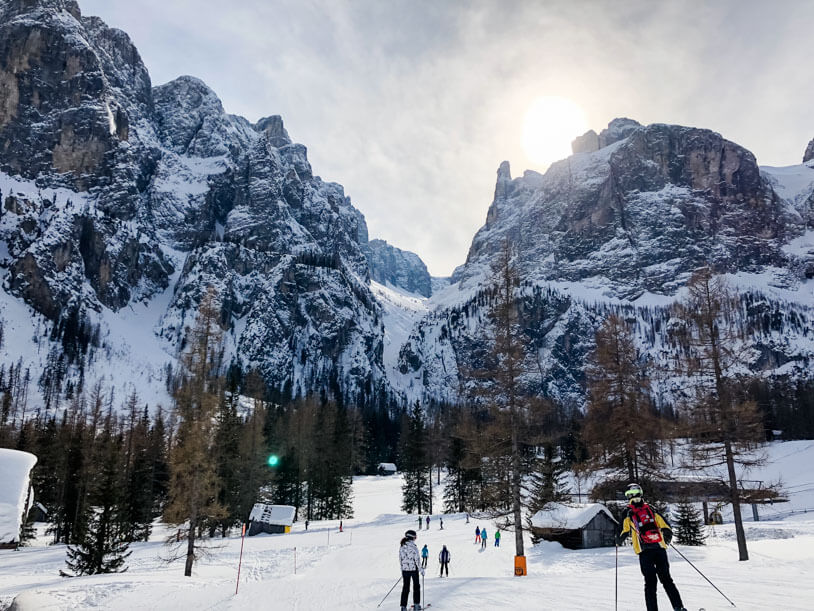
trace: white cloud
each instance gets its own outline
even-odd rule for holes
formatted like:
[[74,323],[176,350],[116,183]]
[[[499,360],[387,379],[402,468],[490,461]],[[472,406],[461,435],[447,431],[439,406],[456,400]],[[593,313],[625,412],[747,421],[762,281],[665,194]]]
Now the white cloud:
[[434,2],[362,0],[246,0],[228,6],[213,0],[81,0],[84,14],[97,14],[131,34],[157,84],[186,73],[204,79],[221,97],[227,110],[254,120],[264,115],[281,114],[292,138],[307,145],[315,173],[344,185],[347,193],[368,219],[371,235],[420,254],[434,275],[445,275],[464,261],[470,240],[483,221],[492,196],[497,165],[508,158],[516,176],[529,166],[521,150],[521,122],[526,105],[541,94],[569,97],[585,108],[590,123],[598,130],[615,116],[628,116],[643,122],[673,122],[711,128],[751,149],[764,164],[797,163],[814,129],[808,105],[814,91],[801,49],[807,49],[814,5],[805,1],[775,4],[747,1],[703,3],[667,2]]

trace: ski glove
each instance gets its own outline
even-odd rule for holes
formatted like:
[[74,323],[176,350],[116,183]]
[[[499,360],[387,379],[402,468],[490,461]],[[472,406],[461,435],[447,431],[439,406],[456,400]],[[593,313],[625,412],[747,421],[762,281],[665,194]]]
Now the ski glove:
[[668,528],[669,529],[662,529],[662,534],[665,544],[669,546],[671,542],[673,535],[672,530]]
[[624,542],[628,535],[628,533],[621,533],[616,536],[616,545],[619,546],[623,545]]
[[422,578],[425,574],[425,570],[426,569],[422,568],[421,567],[420,572],[422,576]]

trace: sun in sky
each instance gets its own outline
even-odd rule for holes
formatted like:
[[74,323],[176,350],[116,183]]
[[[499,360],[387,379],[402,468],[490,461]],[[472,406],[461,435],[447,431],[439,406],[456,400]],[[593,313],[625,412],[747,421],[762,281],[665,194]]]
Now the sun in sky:
[[571,141],[588,130],[587,121],[584,111],[572,100],[557,96],[544,96],[534,100],[526,112],[523,124],[523,147],[526,157],[534,164],[546,168],[555,161],[565,158],[571,154]]

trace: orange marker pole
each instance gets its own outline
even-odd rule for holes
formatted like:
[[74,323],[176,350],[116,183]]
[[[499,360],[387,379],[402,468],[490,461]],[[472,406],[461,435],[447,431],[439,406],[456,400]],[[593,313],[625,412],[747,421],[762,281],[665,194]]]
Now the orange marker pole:
[[236,586],[235,595],[239,594],[238,593],[240,573],[242,562],[243,545],[244,545],[246,529],[246,524],[244,523],[242,527],[242,535],[238,569]]

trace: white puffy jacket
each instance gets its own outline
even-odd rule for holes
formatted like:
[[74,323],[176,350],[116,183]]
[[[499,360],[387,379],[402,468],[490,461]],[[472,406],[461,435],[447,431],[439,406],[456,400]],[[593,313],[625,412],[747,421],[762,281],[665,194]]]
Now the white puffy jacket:
[[420,570],[421,561],[419,551],[414,541],[408,540],[399,548],[399,559],[402,571],[415,571]]

